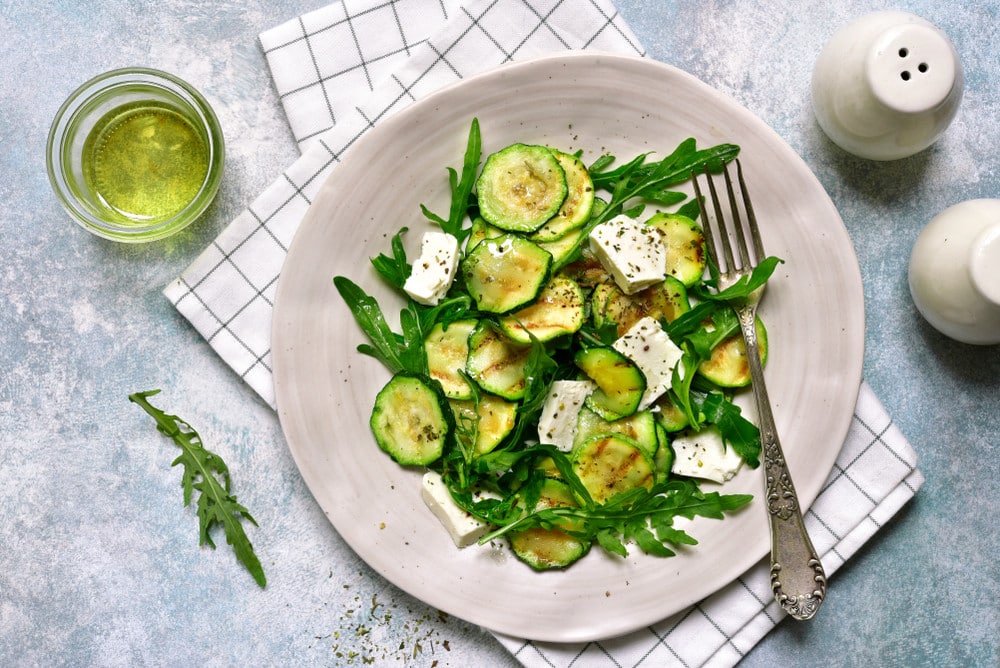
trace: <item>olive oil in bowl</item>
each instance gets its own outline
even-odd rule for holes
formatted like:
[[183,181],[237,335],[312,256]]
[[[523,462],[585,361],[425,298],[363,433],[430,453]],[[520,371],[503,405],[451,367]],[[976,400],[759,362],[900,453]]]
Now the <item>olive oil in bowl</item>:
[[224,142],[217,118],[205,99],[188,84],[169,74],[153,70],[134,68],[108,72],[81,86],[61,107],[50,130],[47,159],[50,181],[67,211],[76,221],[98,236],[124,242],[144,242],[172,235],[198,218],[213,200],[221,180],[224,158]]
[[183,210],[197,195],[208,173],[210,154],[204,137],[190,121],[175,110],[163,104],[134,102],[113,110],[100,119],[88,135],[83,147],[82,160],[84,183],[106,210],[108,220],[116,220],[124,225],[143,225],[168,219]]

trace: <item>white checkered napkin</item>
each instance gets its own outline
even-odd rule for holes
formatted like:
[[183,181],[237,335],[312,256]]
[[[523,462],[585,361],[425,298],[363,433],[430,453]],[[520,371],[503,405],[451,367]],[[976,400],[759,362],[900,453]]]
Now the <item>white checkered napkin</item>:
[[[540,643],[500,636],[499,640],[527,667],[554,668],[574,666],[603,667],[733,666],[786,615],[772,598],[768,560],[763,560],[734,582],[703,601],[659,623],[622,637],[598,642],[567,644]],[[914,495],[925,479],[916,467],[916,455],[869,386],[863,382],[848,437],[819,496],[805,516],[807,527],[829,577]]]
[[[181,276],[165,287],[164,294],[222,357],[272,407],[275,403],[271,377],[270,324],[277,279],[292,236],[316,193],[342,155],[366,131],[388,115],[408,106],[411,102],[447,84],[507,62],[565,50],[592,48],[600,51],[643,55],[640,44],[608,0],[472,0],[448,12],[448,20],[421,41],[418,29],[427,23],[400,24],[392,31],[383,26],[410,16],[418,9],[437,5],[426,0],[366,1],[352,3],[350,14],[342,2],[308,16],[322,15],[324,19],[293,21],[277,29],[288,45],[295,24],[303,44],[293,48],[304,59],[298,72],[284,56],[280,70],[273,71],[278,91],[310,90],[313,99],[337,93],[338,119],[328,130],[310,140],[304,154],[211,244]],[[365,62],[369,56],[377,60],[398,48],[403,34],[412,53],[370,91],[368,85],[348,87],[351,79],[343,76],[335,87],[325,83],[325,73],[344,66],[328,67],[319,59],[329,57],[337,49],[313,47],[314,38],[354,25],[343,34],[359,35],[363,20],[384,28],[365,32],[367,41],[387,40],[388,46],[357,48],[355,41],[347,41],[348,62]],[[301,26],[329,24],[331,30],[301,30]],[[291,83],[276,79],[296,71]],[[286,95],[286,108],[297,96]],[[333,121],[328,113],[318,125]]]
[[457,12],[461,0],[392,0],[380,2],[368,0],[344,0],[289,21],[260,35],[260,42],[293,134],[301,150],[305,150],[313,140],[347,116],[362,95],[374,90],[438,28]]

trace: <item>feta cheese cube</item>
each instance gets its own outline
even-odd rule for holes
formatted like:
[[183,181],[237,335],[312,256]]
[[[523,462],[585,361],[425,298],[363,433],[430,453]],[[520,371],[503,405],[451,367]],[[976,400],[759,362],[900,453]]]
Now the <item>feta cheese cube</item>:
[[539,442],[557,446],[561,451],[571,452],[577,432],[578,416],[586,398],[598,386],[591,380],[559,380],[553,382],[551,390],[543,406],[538,425]]
[[659,231],[624,215],[620,215],[599,225],[590,233],[589,242],[592,251],[622,290],[628,294],[633,294],[644,288],[664,280],[666,276],[667,249]]
[[455,503],[447,487],[439,473],[430,470],[423,476],[422,483],[421,496],[428,507],[448,531],[456,546],[460,548],[466,547],[475,543],[487,532],[489,526],[471,515]]
[[669,336],[662,328],[658,320],[648,316],[639,320],[622,336],[613,343],[612,347],[635,363],[645,377],[647,385],[637,410],[644,410],[670,388],[674,369],[682,357],[682,350],[673,343]]
[[674,474],[700,478],[721,483],[730,480],[739,470],[743,462],[742,458],[730,447],[726,447],[719,431],[714,427],[708,427],[699,432],[686,432],[674,439],[672,443],[675,455],[671,469]]
[[411,273],[404,285],[404,291],[412,298],[419,303],[432,306],[437,304],[447,292],[455,277],[459,256],[459,244],[455,237],[448,233],[431,231],[425,233],[422,239],[420,257],[413,263]]

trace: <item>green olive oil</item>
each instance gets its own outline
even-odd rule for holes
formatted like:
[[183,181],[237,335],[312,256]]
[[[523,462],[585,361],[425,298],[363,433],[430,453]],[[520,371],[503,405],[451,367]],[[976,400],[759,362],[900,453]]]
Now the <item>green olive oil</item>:
[[171,218],[195,198],[204,182],[209,168],[209,148],[205,138],[187,118],[172,107],[147,101],[124,105],[109,112],[98,121],[85,140],[82,158],[83,180],[107,214],[125,224],[146,224]]

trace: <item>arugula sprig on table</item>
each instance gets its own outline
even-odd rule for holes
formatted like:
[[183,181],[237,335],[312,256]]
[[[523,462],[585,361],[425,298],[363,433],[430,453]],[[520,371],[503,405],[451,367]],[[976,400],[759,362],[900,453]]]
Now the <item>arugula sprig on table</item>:
[[199,520],[199,544],[216,548],[211,536],[212,529],[219,524],[223,527],[227,543],[232,546],[237,558],[251,574],[256,582],[262,587],[266,586],[266,579],[263,568],[241,523],[245,519],[257,527],[257,522],[231,491],[231,478],[228,467],[219,456],[205,448],[199,435],[190,424],[175,415],[170,415],[150,404],[148,398],[158,394],[160,389],[129,394],[129,400],[143,408],[156,422],[157,430],[174,441],[182,453],[172,462],[172,466],[183,465],[182,483],[184,506],[189,506],[194,492],[198,491],[197,512]]
[[[651,555],[671,556],[678,545],[696,545],[696,540],[672,524],[675,517],[717,517],[748,504],[752,496],[703,492],[694,480],[673,479],[620,494],[600,504],[594,502],[573,468],[568,456],[556,448],[533,441],[530,426],[536,423],[550,385],[555,379],[575,377],[575,365],[555,360],[559,342],[534,343],[526,367],[528,386],[514,430],[496,449],[484,455],[470,456],[478,425],[458,421],[457,447],[451,448],[437,465],[456,502],[470,513],[499,528],[481,539],[482,543],[514,530],[571,526],[573,536],[597,541],[606,551],[625,556],[628,541]],[[442,303],[434,308],[417,304],[401,290],[411,270],[401,239],[408,229],[402,228],[391,240],[391,255],[381,254],[370,261],[378,274],[405,298],[398,333],[390,327],[376,300],[345,276],[336,276],[333,283],[371,343],[358,345],[358,351],[381,361],[390,371],[428,372],[423,340],[434,325],[468,317],[492,320],[490,315],[476,312],[459,279]],[[712,319],[718,332],[733,332],[735,323],[727,321],[725,301],[748,293],[766,281],[777,262],[764,262],[752,278],[716,296],[706,291],[703,303],[691,310],[693,315],[667,331],[685,350],[686,380],[676,378],[670,395],[688,414],[694,427],[709,422],[719,427],[724,439],[753,467],[757,467],[760,448],[758,431],[718,389],[693,386],[694,370],[708,348],[703,320]],[[610,193],[609,205],[589,222],[581,237],[584,241],[595,226],[620,214],[639,216],[648,202],[660,206],[678,205],[689,196],[672,188],[690,179],[691,172],[717,172],[740,151],[731,143],[698,150],[694,139],[685,139],[670,155],[655,161],[646,153],[614,169],[615,156],[603,155],[588,169],[596,188]],[[448,168],[452,201],[446,218],[420,205],[425,218],[462,241],[472,230],[467,225],[478,207],[473,189],[480,164],[482,147],[478,121],[472,120],[461,172]],[[536,504],[545,475],[538,464],[545,457],[582,502],[578,507],[557,507],[525,512]],[[593,344],[608,343],[614,328],[585,328],[579,335]],[[700,203],[692,199],[678,209],[678,213],[697,219]],[[473,489],[488,489],[498,493],[499,498],[474,498]],[[580,257],[581,245],[563,264]]]

